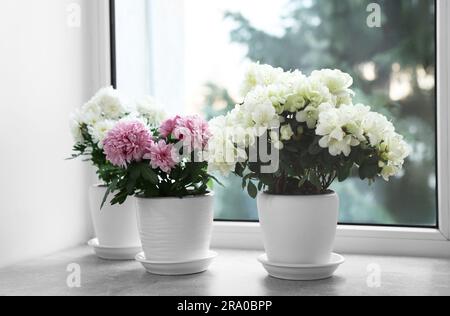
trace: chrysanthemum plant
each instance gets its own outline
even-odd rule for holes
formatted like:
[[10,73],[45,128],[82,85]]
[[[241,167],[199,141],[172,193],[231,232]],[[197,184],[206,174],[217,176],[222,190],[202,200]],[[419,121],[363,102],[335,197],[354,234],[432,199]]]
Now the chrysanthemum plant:
[[116,123],[122,120],[128,120],[136,118],[144,122],[151,127],[157,126],[165,118],[165,114],[151,97],[147,97],[135,105],[128,105],[118,91],[111,87],[106,87],[97,92],[95,96],[73,114],[71,120],[71,130],[75,143],[71,160],[82,156],[85,161],[91,162],[96,169],[96,172],[102,184],[107,185],[111,184],[121,173],[121,169],[109,162],[106,158],[103,148],[103,142],[108,132],[114,127]]
[[[387,180],[399,173],[410,150],[402,136],[395,132],[393,124],[383,115],[371,111],[370,107],[353,103],[352,76],[337,70],[328,70],[314,71],[308,78],[298,71],[288,72],[267,65],[253,64],[247,74],[243,89],[245,100],[226,116],[214,119],[211,123],[215,130],[211,145],[212,156],[210,163],[210,170],[219,170],[225,175],[232,172],[243,178],[243,186],[253,198],[263,189],[269,194],[286,195],[311,195],[328,193],[335,179],[341,182],[350,177],[352,170],[357,169],[359,177],[363,180],[368,179],[370,183],[380,176]],[[278,168],[273,172],[264,172],[264,167],[268,162],[260,159],[251,159],[250,154],[255,146],[261,147],[262,142],[267,142],[278,158]]]
[[108,133],[103,142],[103,146],[107,161],[119,169],[119,174],[114,178],[109,187],[107,193],[114,192],[115,196],[112,200],[112,204],[123,204],[128,196],[138,196],[146,198],[167,197],[179,197],[204,195],[208,193],[210,181],[216,179],[208,173],[207,168],[206,153],[208,141],[211,136],[207,122],[197,116],[177,117],[164,121],[158,128],[150,128],[140,120],[127,120],[117,123]]

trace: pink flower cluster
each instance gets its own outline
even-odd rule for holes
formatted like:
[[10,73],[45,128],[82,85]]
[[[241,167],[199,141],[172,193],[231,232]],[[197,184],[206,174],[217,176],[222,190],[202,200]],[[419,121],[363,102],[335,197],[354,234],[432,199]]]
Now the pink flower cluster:
[[172,144],[168,144],[163,140],[158,141],[160,142],[155,142],[149,147],[148,152],[144,155],[144,159],[148,159],[153,169],[160,168],[164,172],[170,174],[171,170],[177,165],[178,161],[178,156],[175,148]]
[[209,129],[208,123],[203,119],[196,115],[192,116],[188,116],[184,117],[176,116],[175,118],[167,120],[161,125],[160,129],[160,133],[162,137],[166,138],[172,136],[175,140],[179,140],[192,151],[193,150],[202,150],[207,146],[208,142],[212,135]]
[[185,148],[188,147],[190,151],[197,150],[203,150],[207,145],[209,140],[212,136],[207,122],[198,116],[190,116],[184,117],[176,116],[175,118],[167,120],[161,125],[159,130],[161,139],[157,141],[153,139],[149,129],[145,124],[140,121],[124,121],[117,123],[115,127],[109,132],[103,142],[103,146],[106,157],[113,165],[125,168],[133,161],[138,162],[144,160],[148,160],[153,169],[161,169],[164,173],[169,173],[175,168],[179,161],[177,149],[171,142],[178,140],[182,142]]
[[134,161],[141,161],[153,142],[152,137],[148,128],[144,124],[139,121],[123,121],[116,124],[114,128],[108,132],[107,136],[103,142],[103,146],[106,157],[113,165],[126,168],[128,164]]

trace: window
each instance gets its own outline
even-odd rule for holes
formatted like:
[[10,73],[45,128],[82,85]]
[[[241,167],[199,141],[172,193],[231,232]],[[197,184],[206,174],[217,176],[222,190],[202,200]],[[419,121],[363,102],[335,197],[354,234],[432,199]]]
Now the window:
[[[316,68],[339,68],[353,75],[359,101],[367,104],[390,117],[412,145],[414,153],[406,164],[404,174],[388,183],[378,181],[370,186],[356,179],[335,186],[341,197],[341,222],[346,224],[427,227],[438,227],[437,176],[436,20],[436,2],[432,0],[378,0],[381,17],[381,28],[368,22],[368,18],[376,18],[378,7],[370,6],[373,0],[350,0],[332,1],[310,0],[232,0],[200,1],[115,0],[115,28],[117,87],[135,99],[145,94],[152,94],[165,104],[169,113],[200,113],[209,118],[224,113],[240,101],[239,86],[244,70],[250,61],[259,61],[288,69],[297,68],[307,73]],[[227,188],[216,188],[216,216],[217,220],[257,221],[256,203],[242,192],[239,179],[222,179]]]

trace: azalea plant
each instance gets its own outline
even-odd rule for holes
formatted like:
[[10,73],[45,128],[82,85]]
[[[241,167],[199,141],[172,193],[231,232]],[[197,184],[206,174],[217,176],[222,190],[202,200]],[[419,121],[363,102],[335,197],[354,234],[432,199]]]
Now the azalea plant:
[[208,193],[210,181],[215,178],[208,173],[206,155],[208,143],[211,136],[208,123],[198,116],[189,116],[183,117],[177,116],[163,122],[159,127],[150,128],[144,121],[137,119],[123,120],[118,122],[107,134],[102,143],[106,159],[110,164],[119,169],[118,173],[109,186],[107,195],[114,191],[115,196],[112,200],[111,204],[121,204],[125,202],[128,196],[136,195],[144,198],[167,197],[179,197],[204,195]]
[[98,91],[95,96],[73,114],[71,120],[71,130],[75,143],[72,158],[83,157],[85,161],[90,161],[96,169],[97,175],[104,185],[108,185],[120,174],[121,170],[109,162],[106,158],[103,148],[103,142],[108,132],[114,127],[117,122],[134,118],[138,118],[150,127],[156,126],[165,119],[165,113],[159,108],[161,108],[153,98],[147,97],[135,104],[129,104],[121,94],[115,89],[111,87],[106,87]]
[[[210,171],[220,171],[224,176],[232,172],[243,178],[243,186],[253,198],[259,191],[265,189],[269,194],[288,195],[307,195],[328,193],[330,187],[335,180],[344,181],[351,175],[351,171],[356,168],[361,179],[368,179],[370,183],[380,176],[385,180],[400,173],[410,150],[403,137],[396,132],[392,123],[384,116],[371,110],[368,106],[353,103],[354,92],[350,89],[354,81],[351,76],[338,70],[327,69],[313,72],[310,76],[305,76],[299,71],[287,71],[267,65],[253,64],[247,73],[242,90],[245,101],[228,114],[214,119],[210,122],[214,135],[210,142]],[[265,140],[272,152],[276,151],[279,162],[277,170],[270,173],[262,171],[267,162],[260,159],[252,159],[251,154],[253,148],[259,148]]]

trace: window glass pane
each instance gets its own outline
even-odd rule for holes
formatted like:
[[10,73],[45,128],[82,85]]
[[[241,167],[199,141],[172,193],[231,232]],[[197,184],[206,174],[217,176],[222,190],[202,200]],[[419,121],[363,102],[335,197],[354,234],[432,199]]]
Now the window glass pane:
[[[356,101],[364,103],[388,116],[413,147],[413,154],[406,164],[404,174],[386,183],[380,180],[370,186],[356,178],[334,186],[341,199],[341,223],[419,226],[437,226],[436,147],[436,84],[435,80],[436,58],[436,17],[434,0],[378,0],[379,7],[370,6],[371,0],[346,0],[334,1],[312,0],[195,0],[191,1],[175,0],[168,1],[148,0],[116,0],[117,8],[118,89],[123,88],[134,97],[139,93],[150,93],[165,102],[170,112],[201,113],[209,118],[223,114],[241,101],[238,89],[246,67],[251,61],[258,61],[287,69],[299,69],[308,74],[317,68],[338,68],[351,74],[355,80]],[[240,179],[231,177],[223,180],[226,188],[216,188],[216,219],[237,220],[257,220],[256,203],[242,192]],[[382,25],[376,26],[379,17]]]

